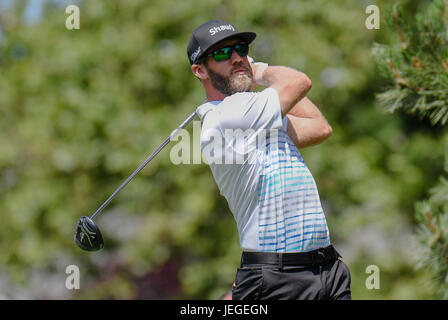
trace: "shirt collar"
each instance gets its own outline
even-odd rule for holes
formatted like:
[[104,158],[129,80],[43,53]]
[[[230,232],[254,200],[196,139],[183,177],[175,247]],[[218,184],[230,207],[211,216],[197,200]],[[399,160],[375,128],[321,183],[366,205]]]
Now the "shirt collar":
[[210,103],[214,105],[217,105],[223,101],[224,100],[219,100],[207,101],[207,100],[203,103]]

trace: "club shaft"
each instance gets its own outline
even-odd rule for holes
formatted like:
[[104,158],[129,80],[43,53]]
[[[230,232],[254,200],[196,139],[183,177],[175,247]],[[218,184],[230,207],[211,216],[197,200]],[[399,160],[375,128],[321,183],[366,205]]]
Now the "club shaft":
[[121,190],[141,171],[160,151],[166,147],[166,146],[180,130],[185,128],[196,116],[196,112],[193,112],[179,127],[174,130],[168,138],[164,140],[156,150],[136,169],[110,196],[96,211],[90,218],[93,219],[104,209]]

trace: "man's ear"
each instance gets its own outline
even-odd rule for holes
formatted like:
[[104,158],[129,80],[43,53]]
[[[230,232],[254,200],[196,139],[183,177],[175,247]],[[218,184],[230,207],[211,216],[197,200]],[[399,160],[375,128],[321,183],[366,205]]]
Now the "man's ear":
[[191,67],[191,69],[194,75],[201,80],[205,80],[208,79],[208,74],[203,64],[193,64]]

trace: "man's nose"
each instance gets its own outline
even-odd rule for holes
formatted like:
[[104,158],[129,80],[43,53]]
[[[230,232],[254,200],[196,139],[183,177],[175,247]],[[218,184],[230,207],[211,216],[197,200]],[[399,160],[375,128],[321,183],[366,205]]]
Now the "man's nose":
[[232,52],[231,59],[231,63],[233,64],[242,62],[243,59],[242,58],[236,51],[235,48]]

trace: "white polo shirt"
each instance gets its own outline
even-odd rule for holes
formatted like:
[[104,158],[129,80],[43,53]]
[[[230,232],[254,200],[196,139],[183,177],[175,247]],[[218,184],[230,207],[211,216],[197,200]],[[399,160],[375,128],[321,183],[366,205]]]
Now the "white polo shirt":
[[226,199],[237,223],[241,248],[245,251],[296,252],[310,251],[330,244],[329,232],[315,181],[299,151],[286,133],[287,117],[282,119],[279,98],[275,89],[268,88],[260,92],[249,92],[237,93],[227,97],[222,101],[207,102],[198,107],[197,112],[202,121],[201,140],[201,148],[203,156],[208,163],[221,193]]

